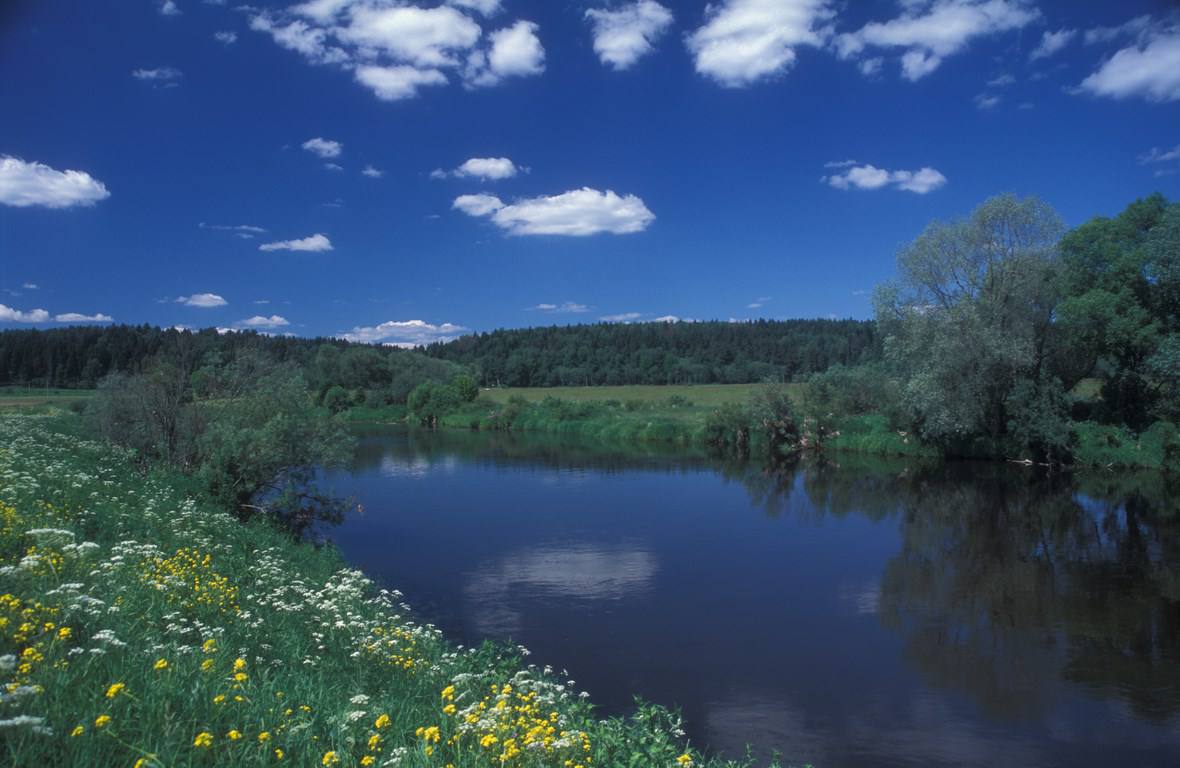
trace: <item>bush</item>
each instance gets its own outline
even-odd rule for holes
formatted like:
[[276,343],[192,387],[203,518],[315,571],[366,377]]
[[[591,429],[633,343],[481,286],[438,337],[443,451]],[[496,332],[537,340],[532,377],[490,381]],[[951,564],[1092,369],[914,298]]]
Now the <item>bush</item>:
[[322,401],[323,406],[327,408],[332,414],[337,414],[349,408],[352,404],[352,399],[348,392],[341,385],[332,385],[324,394]]

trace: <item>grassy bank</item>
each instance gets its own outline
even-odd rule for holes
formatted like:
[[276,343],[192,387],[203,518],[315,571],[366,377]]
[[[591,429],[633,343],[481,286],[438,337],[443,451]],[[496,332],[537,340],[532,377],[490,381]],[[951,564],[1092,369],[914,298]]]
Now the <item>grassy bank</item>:
[[[434,629],[415,620],[398,593],[376,589],[360,572],[346,568],[332,549],[299,544],[263,523],[242,524],[216,507],[176,474],[138,474],[130,455],[67,433],[53,418],[0,415],[0,638],[0,763],[15,765],[189,766],[294,764],[304,766],[656,766],[721,765],[685,749],[677,719],[649,706],[628,719],[598,720],[589,701],[547,671],[524,665],[517,650],[487,645],[477,649],[455,648]],[[445,544],[440,543],[440,567],[445,567]]]
[[0,387],[0,412],[15,410],[27,411],[32,410],[47,411],[52,408],[68,408],[82,406],[93,397],[95,390],[79,389],[58,389],[15,387]]

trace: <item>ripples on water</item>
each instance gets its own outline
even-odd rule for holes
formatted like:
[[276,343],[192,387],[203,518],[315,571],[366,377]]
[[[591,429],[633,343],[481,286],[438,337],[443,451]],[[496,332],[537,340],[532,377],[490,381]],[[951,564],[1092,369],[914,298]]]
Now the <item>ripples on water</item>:
[[364,434],[353,471],[332,477],[338,491],[355,497],[366,509],[330,533],[350,562],[405,593],[418,612],[462,643],[493,637],[522,643],[535,653],[530,660],[567,670],[606,712],[625,712],[633,694],[684,709],[693,741],[736,757],[747,745],[819,766],[1180,766],[1180,525],[1175,484],[1158,474],[1105,474],[1083,478],[1053,477],[1005,464],[923,465],[850,457],[772,469],[718,463],[701,456],[641,455],[555,441],[488,435],[376,431]]

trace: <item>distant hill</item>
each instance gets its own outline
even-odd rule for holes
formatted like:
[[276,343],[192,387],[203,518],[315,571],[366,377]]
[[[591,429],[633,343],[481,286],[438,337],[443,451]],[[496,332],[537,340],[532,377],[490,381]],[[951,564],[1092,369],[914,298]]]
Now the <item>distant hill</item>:
[[746,322],[658,322],[627,324],[608,323],[501,330],[465,336],[447,343],[436,343],[425,348],[426,355],[466,365],[476,371],[482,386],[542,386],[711,383],[753,383],[768,378],[790,380],[823,370],[837,363],[848,365],[880,357],[880,342],[873,321],[843,320],[761,320]]

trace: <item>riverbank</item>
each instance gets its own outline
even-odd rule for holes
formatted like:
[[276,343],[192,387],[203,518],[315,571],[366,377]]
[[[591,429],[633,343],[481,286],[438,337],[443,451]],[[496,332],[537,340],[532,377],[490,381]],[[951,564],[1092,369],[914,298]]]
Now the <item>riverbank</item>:
[[[642,707],[632,718],[601,720],[571,684],[524,663],[521,650],[488,645],[466,649],[451,645],[436,629],[415,619],[399,593],[378,589],[360,572],[347,568],[333,549],[300,544],[263,522],[240,523],[199,493],[185,477],[165,472],[139,473],[130,454],[71,434],[57,418],[0,415],[0,555],[6,593],[0,596],[0,677],[6,694],[0,706],[4,762],[14,765],[254,766],[278,763],[312,766],[504,766],[723,765],[685,748],[676,718],[655,707]],[[439,566],[447,567],[445,542],[439,542]]]

